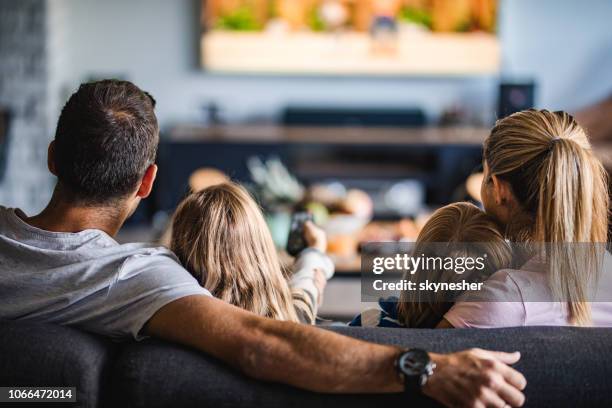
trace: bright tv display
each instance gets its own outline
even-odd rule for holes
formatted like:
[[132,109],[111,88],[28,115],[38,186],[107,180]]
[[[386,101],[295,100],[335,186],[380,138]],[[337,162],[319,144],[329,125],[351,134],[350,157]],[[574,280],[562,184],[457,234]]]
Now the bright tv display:
[[207,71],[229,73],[356,75],[483,75],[498,73],[500,60],[499,45],[496,33],[498,0],[202,0],[202,65]]

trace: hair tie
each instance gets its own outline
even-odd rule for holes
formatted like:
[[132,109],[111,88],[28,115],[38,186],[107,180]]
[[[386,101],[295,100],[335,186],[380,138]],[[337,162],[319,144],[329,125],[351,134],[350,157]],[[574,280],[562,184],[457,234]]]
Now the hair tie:
[[549,145],[549,150],[552,150],[556,143],[561,141],[563,139],[558,136],[555,136],[550,140]]

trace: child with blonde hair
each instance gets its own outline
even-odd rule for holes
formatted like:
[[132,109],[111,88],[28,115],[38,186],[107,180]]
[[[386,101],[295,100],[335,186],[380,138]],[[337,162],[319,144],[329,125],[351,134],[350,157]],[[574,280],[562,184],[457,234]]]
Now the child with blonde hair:
[[[403,278],[418,284],[427,280],[438,283],[451,283],[465,280],[474,283],[484,282],[489,276],[498,270],[509,267],[512,261],[512,249],[503,236],[494,220],[473,204],[465,202],[448,205],[436,211],[424,226],[418,237],[412,253],[421,256],[442,256],[455,259],[480,258],[484,260],[484,269],[468,275],[433,267],[426,270],[421,268],[413,273],[407,272]],[[405,327],[418,328],[433,328],[438,325],[461,292],[440,290],[433,293],[404,290],[399,297],[379,301],[380,309],[367,309],[349,324],[355,326]]]
[[257,204],[245,189],[235,183],[223,183],[189,195],[179,206],[174,216],[172,228],[171,248],[188,271],[216,297],[261,316],[282,320],[314,324],[326,281],[333,275],[334,265],[325,254],[326,240],[325,233],[312,223],[305,223],[305,239],[310,246],[297,256],[292,276],[284,272],[269,229]]

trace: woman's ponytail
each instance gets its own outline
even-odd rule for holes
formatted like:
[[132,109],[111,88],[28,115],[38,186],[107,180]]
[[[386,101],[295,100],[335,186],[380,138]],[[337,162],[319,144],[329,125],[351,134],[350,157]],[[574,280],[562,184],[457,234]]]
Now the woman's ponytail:
[[588,325],[591,321],[590,307],[586,301],[589,297],[588,290],[591,284],[596,281],[599,259],[597,245],[585,244],[598,242],[605,239],[605,223],[593,223],[597,212],[603,210],[595,198],[607,193],[600,167],[590,151],[585,149],[569,138],[560,138],[556,137],[551,140],[550,153],[538,175],[539,193],[535,232],[537,241],[545,243],[548,254],[549,278],[554,298],[567,300],[568,314],[572,322],[577,325]]

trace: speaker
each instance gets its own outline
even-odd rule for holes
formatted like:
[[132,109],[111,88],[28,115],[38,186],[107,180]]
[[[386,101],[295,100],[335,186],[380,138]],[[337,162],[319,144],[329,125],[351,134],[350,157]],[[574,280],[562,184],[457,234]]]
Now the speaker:
[[500,85],[498,111],[497,115],[499,119],[504,118],[514,113],[534,107],[535,101],[535,82],[525,82],[523,83],[501,83]]

